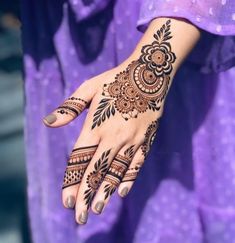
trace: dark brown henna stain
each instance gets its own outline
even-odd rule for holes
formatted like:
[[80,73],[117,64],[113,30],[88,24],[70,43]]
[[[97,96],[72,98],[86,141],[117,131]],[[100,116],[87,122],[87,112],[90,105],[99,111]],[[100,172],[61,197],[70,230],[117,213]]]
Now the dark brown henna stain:
[[[142,153],[144,155],[145,159],[147,155],[150,150],[151,147],[155,138],[157,129],[159,124],[159,119],[155,121],[154,121],[149,125],[145,134],[144,142],[143,143],[141,147]],[[144,162],[144,161],[142,162],[138,162],[135,167],[129,167],[125,174],[124,179],[123,177],[122,182],[133,181],[135,181],[140,170]]]
[[115,81],[108,84],[104,84],[102,93],[106,98],[101,100],[95,113],[93,119],[92,129],[98,126],[107,119],[115,115],[117,110],[125,120],[132,118],[137,118],[140,113],[144,113],[148,110],[156,111],[160,110],[160,106],[166,95],[170,84],[170,77],[176,57],[174,53],[171,50],[171,46],[168,40],[172,38],[170,30],[170,20],[168,20],[154,35],[155,40],[149,45],[143,46],[139,60],[134,61],[122,72],[116,75]]
[[133,181],[135,181],[140,170],[140,169],[142,166],[144,162],[145,161],[137,163],[135,167],[129,167],[127,171],[122,180],[122,182]]
[[104,179],[104,181],[108,182],[105,186],[104,188],[105,200],[114,193],[116,189],[120,183],[126,172],[128,167],[129,167],[132,157],[133,159],[134,151],[134,145],[132,145],[124,152],[124,156],[118,154],[114,159]]
[[63,189],[72,185],[79,184],[81,181],[84,173],[96,150],[98,145],[92,145],[94,146],[83,147],[77,148],[73,150],[68,161],[68,165],[65,172],[64,177],[64,181],[62,187]]
[[157,32],[154,36],[155,40],[151,45],[147,45],[143,46],[142,50],[142,54],[140,58],[141,61],[147,65],[148,70],[151,70],[157,77],[161,77],[164,75],[169,75],[173,69],[172,65],[174,62],[176,58],[175,54],[171,51],[171,46],[169,42],[167,41],[172,38],[170,30],[170,25],[171,21],[169,19]]
[[85,204],[87,207],[87,209],[89,209],[96,192],[100,185],[104,177],[107,172],[109,166],[108,159],[109,154],[111,150],[110,149],[106,151],[102,153],[102,154],[98,161],[95,162],[94,166],[94,170],[88,174],[86,181],[88,189],[86,191],[85,189],[84,196]]
[[96,127],[96,126],[100,126],[102,122],[103,122],[107,119],[112,115],[113,117],[115,114],[115,109],[113,103],[113,101],[114,100],[105,98],[101,100],[97,109],[95,113],[93,118],[93,122],[92,129]]
[[72,116],[73,119],[77,117],[86,107],[88,103],[88,102],[80,98],[75,97],[71,97],[67,99],[62,105],[57,108],[57,113],[59,113],[63,115],[68,115]]
[[141,147],[142,153],[144,156],[145,157],[147,156],[148,152],[149,152],[155,138],[157,130],[159,123],[159,119],[155,120],[157,121],[154,121],[149,125],[145,134],[145,138],[143,143]]
[[[157,120],[152,122],[148,127],[146,132],[144,136],[144,141],[141,147],[142,153],[146,159],[146,157],[153,143],[154,139],[156,135],[157,130],[159,123],[159,119]],[[135,167],[129,167],[123,179],[122,178],[122,182],[133,181],[135,181],[138,174],[144,162],[144,161],[142,162],[138,162]]]

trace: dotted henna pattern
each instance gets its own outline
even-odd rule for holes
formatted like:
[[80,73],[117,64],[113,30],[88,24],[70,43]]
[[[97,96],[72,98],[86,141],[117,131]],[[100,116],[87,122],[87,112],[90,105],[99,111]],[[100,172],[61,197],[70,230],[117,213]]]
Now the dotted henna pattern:
[[129,167],[124,176],[122,180],[122,182],[135,181],[140,170],[143,164],[143,162],[138,162],[140,163],[137,163],[135,167]]
[[80,98],[75,97],[71,97],[67,99],[62,105],[57,108],[57,113],[59,113],[63,115],[68,115],[72,116],[73,119],[77,117],[85,108],[87,106],[87,102],[84,100]]
[[116,114],[116,111],[120,113],[125,120],[132,118],[137,118],[140,113],[144,113],[148,110],[156,111],[160,110],[160,106],[166,95],[170,84],[170,75],[173,69],[173,63],[175,62],[176,58],[175,54],[171,51],[171,46],[168,40],[172,38],[170,30],[170,19],[154,34],[154,41],[149,45],[143,46],[139,60],[134,61],[123,71],[117,74],[114,81],[103,86],[103,91],[102,95],[106,97],[100,101],[96,111],[94,114],[93,119],[92,129],[100,125],[107,119]]
[[145,134],[145,138],[143,143],[141,147],[142,152],[145,158],[147,156],[148,152],[149,152],[155,138],[157,130],[159,124],[159,120],[155,120],[157,121],[154,121],[149,125]]
[[72,185],[79,184],[81,181],[85,171],[94,154],[96,150],[98,145],[92,145],[94,146],[83,147],[77,148],[73,150],[68,161],[68,164],[64,175],[64,179],[63,183],[62,188],[65,188]]

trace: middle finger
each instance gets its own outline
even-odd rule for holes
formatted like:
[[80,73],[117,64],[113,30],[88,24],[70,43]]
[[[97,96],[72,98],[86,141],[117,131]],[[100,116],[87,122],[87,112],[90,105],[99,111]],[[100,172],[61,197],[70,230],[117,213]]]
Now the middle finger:
[[83,177],[78,191],[76,205],[76,210],[75,214],[76,220],[79,224],[85,224],[88,218],[88,211],[90,207],[96,193],[104,177],[108,170],[112,160],[115,156],[121,145],[114,147],[116,148],[112,148],[109,141],[101,141],[90,163],[87,168]]

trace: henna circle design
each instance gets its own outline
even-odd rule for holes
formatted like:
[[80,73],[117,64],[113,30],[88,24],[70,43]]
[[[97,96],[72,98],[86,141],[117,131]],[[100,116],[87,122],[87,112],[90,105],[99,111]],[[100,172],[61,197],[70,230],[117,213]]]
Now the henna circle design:
[[85,203],[88,210],[90,208],[91,204],[96,192],[102,181],[104,177],[107,172],[109,164],[108,163],[108,157],[111,150],[110,149],[102,153],[101,157],[95,162],[94,166],[94,170],[91,172],[89,174],[86,179],[87,186],[88,188],[84,193],[84,197]]
[[131,79],[133,88],[139,92],[144,98],[148,100],[152,100],[156,101],[162,99],[166,92],[168,87],[169,81],[169,80],[168,76],[164,76],[158,77],[151,71],[147,69],[145,64],[139,64],[138,62],[134,62],[129,66],[131,77],[132,75],[133,79]]
[[125,120],[132,118],[137,118],[139,113],[145,112],[148,110],[157,111],[160,109],[162,102],[167,94],[170,82],[170,75],[173,69],[173,63],[175,62],[176,58],[175,54],[171,51],[171,46],[168,40],[172,38],[170,30],[170,20],[168,20],[154,35],[155,40],[151,44],[143,46],[140,58],[134,61],[123,71],[116,75],[115,81],[104,85],[102,94],[106,97],[100,101],[99,105],[94,115],[93,120],[92,129],[98,126],[107,119],[115,115],[117,110],[122,115]]

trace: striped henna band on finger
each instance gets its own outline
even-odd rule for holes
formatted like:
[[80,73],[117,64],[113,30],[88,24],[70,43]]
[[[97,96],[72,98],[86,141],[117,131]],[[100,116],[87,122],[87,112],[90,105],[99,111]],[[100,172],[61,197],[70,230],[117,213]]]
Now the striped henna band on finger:
[[84,100],[79,98],[73,97],[71,97],[67,99],[62,105],[57,108],[57,113],[64,115],[64,114],[72,116],[74,118],[75,118],[84,110],[87,105],[87,102]]
[[94,145],[92,146],[82,147],[74,149],[73,150],[68,161],[68,163],[64,176],[63,186],[62,187],[63,189],[67,187],[72,185],[79,184],[81,181],[84,173],[96,150],[98,146],[99,145]]

